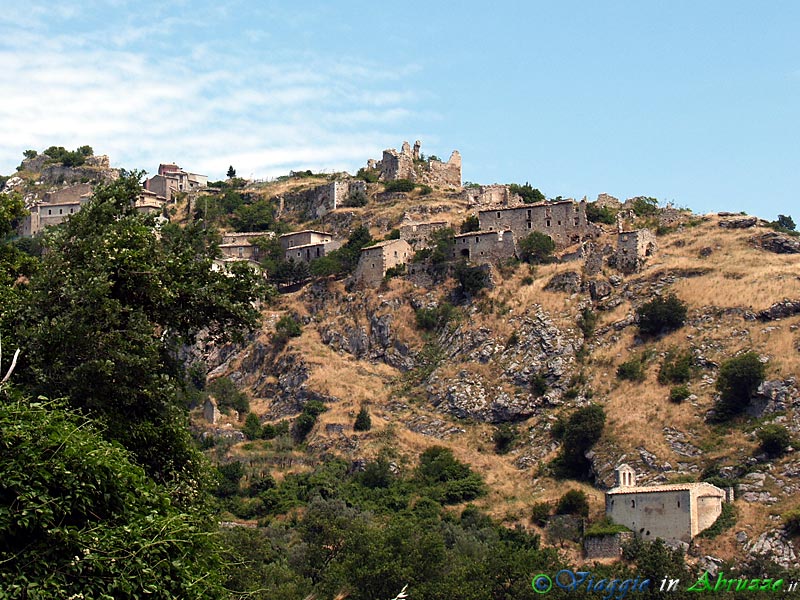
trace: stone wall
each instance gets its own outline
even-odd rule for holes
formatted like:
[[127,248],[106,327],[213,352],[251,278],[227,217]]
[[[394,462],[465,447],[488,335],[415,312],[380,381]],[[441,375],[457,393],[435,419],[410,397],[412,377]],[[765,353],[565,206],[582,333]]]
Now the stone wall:
[[464,258],[476,264],[494,263],[503,260],[514,257],[515,253],[514,234],[510,231],[482,231],[468,233],[455,236],[455,243],[452,255],[453,259]]
[[407,223],[400,226],[400,239],[404,240],[416,249],[424,248],[428,247],[431,241],[431,236],[435,231],[447,228],[450,225],[445,221],[439,221],[435,222]]
[[288,194],[279,199],[281,203],[281,213],[284,210],[296,213],[301,220],[310,220],[319,219],[342,206],[346,199],[352,194],[359,192],[366,194],[367,190],[366,182],[355,179],[342,179],[327,183],[305,190]]
[[480,231],[493,231],[512,230],[517,241],[535,231],[541,232],[551,237],[558,247],[563,248],[593,235],[593,229],[586,219],[585,202],[565,201],[561,202],[532,204],[515,207],[479,210],[478,214]]
[[606,207],[617,210],[621,208],[622,204],[619,199],[608,194],[602,193],[599,194],[595,203],[600,207]]
[[660,538],[667,540],[679,540],[689,543],[692,538],[692,515],[691,494],[688,489],[677,490],[669,492],[646,492],[646,488],[638,488],[637,492],[606,494],[606,514],[615,522],[627,527],[644,539],[650,541]]
[[430,185],[448,187],[460,187],[461,183],[462,161],[460,153],[455,149],[446,163],[438,160],[432,159],[428,160],[428,171],[423,171],[421,175],[422,182]]
[[655,235],[649,229],[641,229],[632,231],[623,231],[618,234],[617,249],[612,262],[617,269],[625,273],[634,273],[639,271],[644,266],[646,259],[654,253],[657,249],[657,244]]
[[367,286],[378,285],[382,280],[387,270],[400,264],[408,263],[413,253],[411,246],[404,240],[388,240],[362,249],[358,265],[355,274],[356,281]]
[[295,246],[304,246],[310,244],[323,244],[331,242],[333,238],[332,234],[311,230],[305,230],[281,235],[279,239],[281,246],[284,251]]
[[323,257],[329,253],[341,247],[342,243],[338,241],[331,240],[329,241],[312,243],[290,247],[285,250],[284,255],[284,260],[293,260],[296,262],[304,262],[308,263],[318,258]]
[[598,537],[586,537],[584,540],[584,546],[585,558],[589,559],[610,558],[619,558],[622,553],[622,546],[633,538],[633,534],[629,532],[623,532],[615,534]]
[[80,184],[72,185],[64,188],[46,193],[43,200],[46,203],[75,202],[79,202],[81,196],[91,193],[93,189],[92,185],[88,183],[82,183]]
[[520,196],[511,192],[508,185],[496,185],[481,186],[476,188],[468,188],[464,190],[464,197],[470,204],[480,206],[502,206],[506,207],[521,204],[522,201]]

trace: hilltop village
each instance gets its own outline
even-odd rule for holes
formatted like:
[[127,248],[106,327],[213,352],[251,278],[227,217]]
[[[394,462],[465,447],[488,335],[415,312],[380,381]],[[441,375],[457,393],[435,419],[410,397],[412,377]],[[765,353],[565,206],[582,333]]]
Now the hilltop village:
[[[474,501],[494,519],[536,533],[577,560],[619,559],[630,540],[663,540],[689,554],[696,565],[716,573],[726,561],[768,559],[785,568],[797,560],[790,522],[800,469],[791,440],[800,433],[800,397],[796,385],[800,292],[796,274],[800,249],[790,218],[777,223],[739,214],[696,215],[642,195],[622,201],[602,192],[594,201],[546,197],[530,184],[474,184],[462,180],[462,156],[454,150],[447,161],[422,154],[419,140],[370,159],[356,174],[297,171],[270,181],[246,181],[234,175],[216,183],[173,162],[160,164],[130,205],[152,219],[153,226],[198,224],[220,227],[215,269],[232,274],[244,264],[277,290],[260,308],[265,325],[242,342],[217,345],[200,341],[180,356],[202,382],[191,393],[193,430],[220,469],[239,468],[226,508],[231,527],[263,525],[286,508],[276,500],[279,481],[339,457],[350,464],[348,475],[368,472],[376,460],[395,476],[432,447],[442,447],[486,476],[487,488],[454,494],[451,505]],[[51,153],[26,155],[16,174],[5,179],[3,192],[21,194],[29,213],[18,225],[18,234],[30,240],[82,210],[98,185],[120,178],[107,157],[85,150],[79,166],[65,166]],[[728,360],[742,355],[765,365],[740,421],[725,430],[714,421],[722,393],[717,383]],[[680,312],[680,322],[646,330],[646,308],[652,304],[661,312]],[[569,438],[570,419],[577,414],[598,425],[597,435]],[[779,453],[763,447],[763,429],[787,434]],[[561,509],[565,495],[583,499],[579,509]],[[568,478],[558,473],[566,461],[573,470]]]

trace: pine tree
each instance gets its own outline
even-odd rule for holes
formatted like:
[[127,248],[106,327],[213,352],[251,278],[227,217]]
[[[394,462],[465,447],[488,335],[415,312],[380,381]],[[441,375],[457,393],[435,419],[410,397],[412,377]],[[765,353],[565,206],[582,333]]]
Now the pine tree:
[[371,429],[371,418],[366,406],[362,406],[356,418],[354,425],[354,431],[367,431]]

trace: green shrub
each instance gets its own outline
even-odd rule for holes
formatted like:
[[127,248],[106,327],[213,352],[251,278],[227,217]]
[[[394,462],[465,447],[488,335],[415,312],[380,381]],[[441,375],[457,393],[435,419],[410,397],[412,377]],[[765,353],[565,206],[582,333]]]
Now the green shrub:
[[800,508],[796,508],[788,511],[783,514],[784,526],[787,532],[793,535],[800,534]]
[[384,238],[384,240],[393,240],[400,239],[401,234],[399,229],[395,228],[393,228]]
[[477,266],[473,267],[469,266],[465,263],[461,262],[456,265],[454,275],[460,286],[461,292],[465,295],[473,296],[489,285],[489,274],[483,267]]
[[493,439],[495,446],[495,451],[499,454],[504,454],[509,451],[519,436],[517,428],[508,424],[503,424],[496,428],[493,434]]
[[354,423],[354,431],[370,431],[372,424],[370,415],[368,410],[366,406],[362,405]]
[[578,325],[582,332],[585,338],[590,338],[595,329],[598,319],[597,315],[590,306],[585,306],[581,312],[578,321]]
[[545,376],[538,372],[536,372],[531,374],[529,381],[531,393],[537,397],[541,397],[548,391],[549,387]]
[[691,352],[687,350],[682,352],[667,352],[658,374],[658,382],[664,385],[670,383],[674,383],[678,384],[687,382],[691,379],[692,357]]
[[678,299],[673,293],[665,298],[657,297],[637,308],[638,326],[641,333],[647,335],[656,335],[672,331],[682,327],[685,322],[687,314],[687,305]]
[[546,262],[550,259],[555,248],[555,243],[550,237],[543,233],[535,231],[525,237],[521,238],[518,244],[519,257],[522,261],[533,264]]
[[471,215],[466,218],[461,224],[459,229],[461,234],[473,232],[480,230],[479,220],[476,215]]
[[406,263],[401,263],[387,269],[383,280],[387,281],[395,277],[402,277],[406,272]]
[[591,222],[597,222],[612,225],[616,224],[616,219],[617,211],[614,210],[607,206],[599,206],[595,203],[588,203],[586,206],[586,212],[587,220]]
[[247,416],[242,431],[248,440],[254,440],[262,438],[262,429],[258,415],[252,412],[250,412]]
[[737,512],[734,504],[723,502],[722,507],[722,511],[713,524],[708,528],[699,533],[699,537],[711,539],[716,538],[719,534],[735,525],[737,520]]
[[550,503],[546,502],[539,502],[532,505],[531,516],[533,523],[541,527],[545,526],[552,510]]
[[553,463],[555,474],[560,477],[574,477],[583,478],[589,474],[590,465],[584,454],[601,438],[605,423],[605,413],[602,407],[598,405],[592,404],[578,409],[567,418],[561,425],[557,424],[553,427],[554,436],[560,437],[562,444],[560,453]]
[[437,307],[427,308],[422,307],[416,310],[415,314],[416,318],[416,324],[418,328],[427,331],[432,331],[444,327],[453,317],[455,313],[455,308],[448,302],[442,302]]
[[220,377],[207,385],[207,392],[214,397],[220,410],[226,413],[231,408],[241,414],[249,412],[249,399],[247,395],[236,388],[235,384],[228,377]]
[[532,187],[527,181],[524,185],[514,184],[515,183],[509,184],[509,191],[513,194],[518,194],[524,203],[533,203],[544,202],[546,199],[543,193],[539,190]]
[[680,403],[691,395],[689,388],[685,385],[679,385],[671,388],[669,398],[670,401],[674,403]]
[[366,206],[368,202],[368,198],[365,192],[359,189],[360,190],[355,190],[348,195],[345,199],[342,205],[345,207],[361,207]]
[[281,340],[285,341],[289,338],[294,337],[298,337],[303,333],[300,324],[290,315],[285,315],[280,318],[276,324],[276,336]]
[[644,381],[645,377],[644,363],[641,356],[636,356],[620,364],[617,369],[617,378],[623,380],[627,380],[636,382],[640,382]]
[[611,536],[620,533],[630,531],[627,527],[614,523],[609,517],[605,516],[599,520],[593,523],[585,529],[584,536],[586,538]]
[[384,186],[385,192],[410,192],[414,190],[415,184],[411,181],[407,179],[398,179],[385,182]]
[[368,183],[377,183],[380,176],[380,172],[376,169],[372,169],[362,168],[357,172],[356,177]]
[[764,380],[766,373],[766,368],[756,353],[751,351],[732,358],[721,365],[715,386],[720,395],[716,408],[718,419],[726,419],[743,412],[749,403],[752,396]]
[[534,278],[531,276],[524,276],[521,280],[521,285],[526,285],[524,286],[532,285],[534,282]]
[[757,436],[760,442],[760,450],[772,457],[777,457],[783,455],[791,444],[791,436],[786,427],[776,424],[769,424],[764,426],[757,432]]
[[578,490],[568,490],[558,501],[555,508],[555,514],[561,515],[568,514],[580,516],[584,517],[588,517],[589,511],[589,505],[585,492]]
[[655,215],[658,210],[658,201],[656,198],[648,197],[639,197],[634,200],[632,209],[637,216],[642,217]]
[[427,195],[431,194],[433,190],[432,189],[429,185],[423,184],[418,186],[420,196],[421,195]]

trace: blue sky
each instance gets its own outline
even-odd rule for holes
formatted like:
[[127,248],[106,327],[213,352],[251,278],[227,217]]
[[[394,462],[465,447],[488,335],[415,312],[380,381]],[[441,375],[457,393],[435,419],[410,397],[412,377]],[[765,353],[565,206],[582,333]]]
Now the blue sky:
[[463,154],[463,179],[483,183],[529,182],[550,197],[651,196],[699,211],[742,210],[768,218],[795,212],[800,184],[800,35],[800,3],[792,2],[436,2],[260,2],[192,2],[62,1],[49,3],[33,1],[0,10],[0,173],[11,174],[27,148],[92,145],[97,153],[110,154],[113,165],[155,171],[159,162],[175,161],[186,169],[221,179],[230,164],[244,177],[267,178],[298,169],[354,171],[387,147],[399,147],[403,140],[422,140],[422,152],[447,158],[454,148]]

